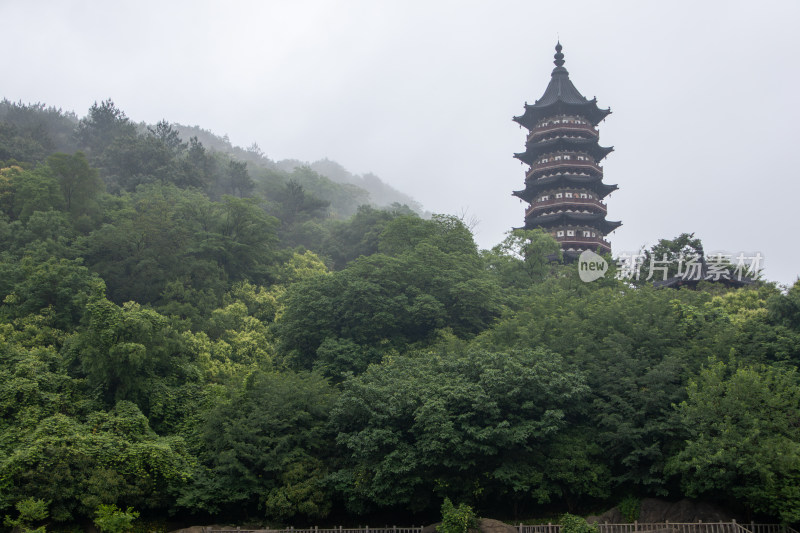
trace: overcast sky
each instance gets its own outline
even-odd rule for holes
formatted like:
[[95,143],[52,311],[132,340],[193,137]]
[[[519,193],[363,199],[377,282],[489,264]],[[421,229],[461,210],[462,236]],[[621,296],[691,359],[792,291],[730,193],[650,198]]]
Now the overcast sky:
[[613,113],[600,125],[600,144],[616,148],[604,163],[605,181],[620,186],[608,199],[608,218],[624,225],[609,237],[616,255],[686,232],[695,232],[709,251],[760,253],[765,257],[767,279],[791,284],[800,272],[800,165],[800,109],[797,98],[800,75],[800,2],[674,1],[379,1],[72,1],[0,0],[3,48],[0,96],[14,101],[41,102],[85,115],[92,102],[110,98],[133,120],[154,123],[162,118],[228,135],[233,143],[244,147],[256,142],[271,159],[335,160],[354,173],[371,172],[421,202],[426,210],[477,217],[476,237],[482,248],[497,244],[509,228],[522,225],[524,207],[510,192],[523,187],[524,169],[511,155],[524,150],[524,132],[510,119],[541,96],[549,80],[556,40],[560,38],[571,80],[582,93]]

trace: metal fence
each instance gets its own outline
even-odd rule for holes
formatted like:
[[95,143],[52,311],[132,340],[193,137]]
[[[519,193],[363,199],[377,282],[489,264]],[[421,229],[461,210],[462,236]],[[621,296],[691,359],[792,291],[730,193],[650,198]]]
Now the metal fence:
[[423,526],[397,527],[398,526],[370,527],[368,526],[356,528],[345,527],[341,526],[330,528],[322,528],[315,525],[313,528],[299,529],[292,528],[286,529],[261,529],[257,530],[243,529],[238,528],[234,529],[208,529],[204,528],[203,533],[421,533]]
[[[791,528],[776,524],[739,523],[735,521],[729,522],[703,522],[681,523],[676,522],[642,523],[637,522],[625,524],[617,524],[601,523],[595,524],[599,533],[731,533],[798,533]],[[562,527],[557,524],[525,525],[521,524],[517,526],[518,533],[560,533]]]
[[[704,522],[682,523],[673,522],[616,524],[602,523],[595,524],[599,533],[799,533],[792,528],[776,524],[739,523],[735,521],[729,522]],[[203,528],[203,533],[422,533],[423,526],[399,527],[395,526],[373,527],[366,526],[357,528],[345,527],[321,528],[315,525],[313,528],[297,529],[293,528],[283,529],[219,529]],[[561,533],[561,524],[548,524],[528,525],[520,524],[514,527],[518,533]]]

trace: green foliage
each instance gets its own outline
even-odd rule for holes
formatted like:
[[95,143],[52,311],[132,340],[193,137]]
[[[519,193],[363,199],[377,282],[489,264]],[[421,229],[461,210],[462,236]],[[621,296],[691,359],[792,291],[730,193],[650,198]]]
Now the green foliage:
[[0,267],[3,273],[3,278],[0,282],[0,295],[3,299],[0,305],[0,316],[11,319],[52,310],[53,325],[59,329],[73,330],[83,318],[88,302],[102,295],[105,288],[103,281],[93,274],[78,260],[72,260],[52,258],[42,259],[38,257],[25,255],[18,262],[7,256],[0,256]]
[[71,341],[70,349],[92,386],[100,390],[109,402],[126,399],[134,401],[143,406],[147,406],[148,388],[156,376],[164,376],[170,373],[178,361],[178,355],[181,349],[179,337],[169,324],[166,318],[133,302],[129,302],[120,307],[103,298],[87,304],[87,327]]
[[800,521],[800,495],[796,489],[800,480],[800,431],[796,422],[800,417],[800,390],[796,368],[788,370],[778,367],[732,367],[720,362],[713,362],[688,384],[688,399],[678,406],[683,433],[687,436],[686,445],[671,458],[667,471],[680,474],[684,490],[692,497],[723,494],[745,503],[752,511],[779,516],[784,523]]
[[[692,258],[698,262],[704,254],[703,248],[700,239],[694,237],[693,233],[690,234],[684,233],[673,239],[660,239],[657,244],[645,251],[644,265],[650,265],[652,261],[667,261],[668,268],[666,274],[667,278],[677,275],[679,262],[684,263]],[[654,274],[654,280],[663,279],[664,275],[659,272]],[[647,281],[642,278],[642,282]]]
[[413,214],[401,209],[380,210],[362,204],[354,216],[345,221],[333,221],[330,227],[328,236],[322,244],[322,254],[332,259],[334,270],[341,270],[349,263],[361,256],[367,256],[378,252],[381,235],[389,222],[400,216],[408,216]]
[[559,523],[561,526],[562,533],[598,533],[598,528],[594,525],[588,524],[584,518],[567,513],[564,513],[559,519]]
[[548,461],[561,444],[558,437],[568,430],[581,400],[588,392],[581,375],[569,369],[557,355],[541,350],[513,351],[493,353],[456,347],[451,350],[433,351],[386,358],[382,364],[369,367],[365,373],[344,383],[342,394],[331,414],[331,423],[338,434],[337,441],[345,451],[343,467],[333,477],[337,489],[345,495],[350,508],[362,509],[374,506],[402,505],[413,510],[430,507],[434,493],[461,499],[478,499],[495,505],[500,499],[547,501],[562,494],[564,487],[557,478],[561,466],[581,477],[572,464]]
[[60,413],[41,420],[33,430],[22,435],[12,451],[0,461],[0,476],[5,482],[0,488],[0,501],[12,501],[33,495],[51,501],[51,515],[55,521],[64,521],[89,516],[97,506],[105,501],[127,501],[146,508],[165,508],[172,492],[188,480],[188,466],[192,461],[187,452],[183,439],[176,437],[160,437],[153,433],[146,418],[134,404],[120,401],[110,412],[97,411],[88,415],[86,423]]
[[[100,505],[131,505],[152,518],[173,513],[237,522],[259,516],[282,521],[308,521],[331,514],[409,510],[431,514],[445,497],[505,515],[559,505],[571,511],[597,505],[623,494],[716,498],[789,522],[800,520],[797,486],[800,476],[796,366],[800,360],[800,282],[786,291],[761,281],[742,291],[703,285],[692,291],[668,291],[607,276],[590,284],[581,282],[574,267],[548,261],[559,253],[557,243],[540,231],[515,230],[491,250],[479,252],[470,229],[456,217],[436,214],[426,221],[399,204],[383,210],[368,206],[367,188],[387,203],[398,196],[372,176],[354,176],[332,162],[269,161],[256,145],[244,151],[206,131],[161,121],[152,127],[136,126],[110,100],[94,105],[84,119],[42,105],[0,104],[0,513],[24,517],[43,500],[54,528],[91,518]],[[651,247],[646,256],[658,260],[701,251],[700,241],[686,234]],[[633,520],[638,500],[624,499],[620,508]]]
[[130,506],[124,511],[118,508],[115,504],[107,505],[104,504],[99,506],[95,514],[94,524],[104,533],[127,533],[132,531],[132,522],[139,517],[139,512],[135,511]]
[[19,530],[23,533],[45,533],[46,529],[45,526],[33,527],[34,523],[41,522],[47,518],[49,502],[39,499],[31,498],[27,498],[17,502],[15,507],[19,513],[17,519],[12,519],[10,516],[6,515],[4,522],[8,527]]
[[673,435],[675,430],[674,414],[670,406],[686,399],[685,382],[703,363],[699,358],[730,351],[732,327],[726,314],[711,304],[711,296],[702,292],[657,290],[650,287],[633,288],[617,283],[608,286],[588,284],[566,277],[559,277],[531,288],[531,293],[519,302],[520,310],[508,316],[482,335],[478,342],[487,349],[544,347],[562,355],[564,359],[582,370],[592,392],[585,409],[590,420],[585,429],[592,432],[593,442],[600,446],[611,474],[610,489],[630,491],[634,486],[649,494],[666,494],[665,480],[662,474],[666,458],[680,444],[664,435]]
[[63,206],[73,220],[77,220],[81,217],[97,217],[99,209],[97,198],[104,188],[102,181],[99,179],[97,170],[90,167],[85,155],[78,151],[72,156],[61,153],[52,154],[47,160],[47,164],[51,173],[56,177],[63,199]]
[[442,520],[440,525],[435,528],[438,533],[467,533],[469,530],[478,528],[478,519],[472,508],[464,503],[460,503],[458,507],[454,506],[449,498],[445,497],[441,508]]
[[[290,287],[286,295],[284,311],[276,322],[282,352],[293,358],[298,366],[312,368],[322,354],[326,360],[322,363],[337,372],[348,367],[356,370],[380,359],[377,351],[355,347],[371,347],[383,352],[406,348],[409,344],[430,342],[438,329],[449,328],[458,336],[466,337],[481,331],[499,314],[497,287],[484,270],[469,231],[456,219],[442,217],[429,221],[403,216],[390,221],[381,237],[381,244],[394,255],[380,254],[359,258],[343,270],[327,276],[314,277]],[[405,237],[409,232],[427,236],[415,244]],[[347,360],[339,362],[339,353]],[[359,355],[354,350],[365,352]]]
[[88,152],[94,160],[99,161],[104,152],[116,139],[135,136],[135,128],[123,111],[116,107],[112,100],[109,99],[98,104],[96,101],[89,110],[88,115],[80,121],[76,129],[76,137],[80,146]]
[[524,290],[534,283],[543,281],[547,275],[553,268],[554,261],[558,261],[561,256],[560,246],[554,238],[540,229],[529,230],[515,229],[508,233],[506,239],[484,255],[488,267],[498,278],[503,286],[512,287],[516,290]]
[[629,523],[632,523],[638,520],[640,514],[641,504],[641,500],[633,496],[627,496],[619,503],[618,508],[624,520]]
[[328,414],[337,394],[324,379],[314,374],[252,371],[240,385],[231,387],[228,397],[209,412],[200,434],[203,444],[201,455],[202,465],[197,469],[193,483],[184,490],[179,500],[181,506],[191,509],[201,509],[213,512],[235,509],[253,510],[265,504],[270,516],[285,518],[297,515],[312,517],[325,516],[330,508],[330,496],[323,483],[328,471],[325,460],[330,452],[329,443],[332,438],[327,427]]

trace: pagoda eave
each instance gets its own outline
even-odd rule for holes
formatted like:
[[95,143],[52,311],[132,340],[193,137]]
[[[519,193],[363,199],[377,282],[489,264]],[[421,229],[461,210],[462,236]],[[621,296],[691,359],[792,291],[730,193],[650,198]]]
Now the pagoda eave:
[[600,162],[615,149],[612,147],[601,147],[595,140],[559,139],[555,140],[526,144],[526,151],[522,153],[514,154],[514,157],[530,165],[534,163],[536,159],[543,155],[550,153],[563,152],[573,152],[571,153],[583,152],[588,154],[594,158],[595,162]]
[[569,186],[588,189],[596,193],[600,199],[604,198],[619,187],[615,184],[612,185],[603,183],[601,176],[583,176],[561,175],[533,180],[529,180],[525,189],[520,191],[515,191],[511,194],[529,202],[539,193],[546,190],[565,186]]
[[559,101],[545,106],[531,105],[529,104],[525,106],[525,112],[520,116],[513,117],[512,120],[518,123],[531,131],[541,119],[552,116],[561,114],[572,115],[579,115],[589,120],[592,125],[595,126],[611,113],[610,109],[600,109],[597,105],[595,99],[578,104]]
[[594,227],[605,234],[612,232],[623,224],[619,221],[609,221],[605,220],[605,214],[599,213],[587,213],[561,212],[558,213],[534,216],[526,218],[526,226],[535,227],[550,227],[562,225],[582,226],[582,225]]

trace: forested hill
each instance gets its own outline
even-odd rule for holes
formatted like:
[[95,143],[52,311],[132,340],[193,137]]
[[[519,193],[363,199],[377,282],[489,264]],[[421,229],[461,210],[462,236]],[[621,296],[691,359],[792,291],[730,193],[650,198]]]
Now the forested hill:
[[[381,523],[406,524],[436,521],[444,498],[473,506],[480,515],[516,521],[606,509],[624,500],[631,521],[640,497],[697,498],[718,502],[749,520],[800,523],[800,282],[787,289],[761,280],[738,289],[702,282],[693,289],[657,289],[643,279],[617,279],[613,262],[606,276],[584,284],[575,266],[545,260],[559,251],[558,242],[540,231],[516,230],[492,250],[479,250],[467,225],[452,215],[419,216],[406,206],[370,207],[365,189],[325,178],[311,168],[264,164],[259,150],[213,150],[196,136],[186,139],[168,122],[139,128],[109,101],[93,106],[84,118],[39,106],[5,104],[0,119],[0,513],[8,530],[77,530],[96,520],[107,531],[123,531],[138,512],[141,532],[200,523],[267,524]],[[651,259],[702,248],[700,241],[686,234],[649,249]]]
[[[369,204],[380,207],[386,207],[395,204],[406,205],[418,213],[423,214],[421,205],[410,196],[399,191],[384,182],[377,176],[371,173],[361,175],[353,174],[334,161],[323,159],[311,163],[290,159],[273,161],[267,157],[256,143],[244,148],[233,146],[226,136],[220,137],[197,126],[190,127],[177,124],[171,125],[183,139],[195,137],[207,147],[219,152],[227,154],[234,158],[254,165],[272,169],[277,169],[290,173],[300,167],[308,167],[320,175],[340,184],[352,184],[369,193],[367,199]],[[363,192],[358,192],[353,195],[363,200]]]
[[[132,132],[144,135],[158,128],[168,127],[170,131],[159,135],[175,134],[182,144],[194,142],[219,159],[229,159],[246,164],[252,178],[257,182],[281,181],[286,182],[296,177],[291,174],[297,169],[311,168],[322,183],[309,183],[309,177],[305,175],[306,186],[330,203],[329,215],[335,218],[345,218],[353,214],[359,205],[371,205],[377,207],[388,207],[394,204],[409,206],[414,212],[422,213],[421,206],[409,196],[398,191],[373,174],[357,175],[351,173],[337,163],[326,159],[310,163],[293,160],[274,161],[268,158],[255,142],[247,148],[232,145],[226,135],[219,136],[198,126],[186,126],[165,122],[155,125],[126,121]],[[5,153],[0,153],[0,160],[15,159],[23,161],[38,161],[50,151],[73,152],[80,147],[73,131],[80,123],[76,114],[40,104],[31,105],[15,104],[3,99],[0,103],[0,122],[4,123],[0,136],[6,136]],[[107,100],[91,109],[86,119],[102,121],[101,113],[117,114],[125,118],[124,113]],[[146,158],[148,154],[141,146],[138,155],[134,147],[128,147],[124,156],[129,159]],[[122,154],[107,154],[111,160]],[[17,134],[17,142],[7,140]],[[353,186],[336,187],[336,184]],[[96,148],[86,145],[86,149]],[[325,182],[331,180],[334,185]]]

